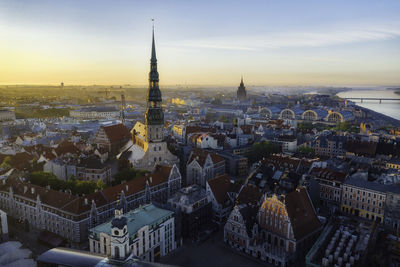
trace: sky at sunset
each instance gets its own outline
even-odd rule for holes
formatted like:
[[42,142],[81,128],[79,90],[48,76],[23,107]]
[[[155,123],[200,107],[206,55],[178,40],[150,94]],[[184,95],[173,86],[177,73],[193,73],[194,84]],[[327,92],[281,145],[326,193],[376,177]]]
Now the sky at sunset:
[[245,78],[245,82],[250,85],[400,85],[400,0],[384,1],[344,1],[340,0],[330,1],[231,1],[187,1],[132,1],[105,1],[41,0],[33,1],[11,0],[0,0],[0,84],[57,84],[61,82],[68,84],[121,84],[144,85],[147,81],[151,48],[151,18],[155,18],[156,45],[161,85],[187,84],[192,85],[237,85],[242,74]]

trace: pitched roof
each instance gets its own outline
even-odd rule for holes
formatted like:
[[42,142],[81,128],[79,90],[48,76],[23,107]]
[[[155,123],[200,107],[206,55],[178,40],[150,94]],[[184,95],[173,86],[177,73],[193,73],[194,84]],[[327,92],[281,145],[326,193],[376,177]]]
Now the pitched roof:
[[214,127],[210,127],[194,126],[186,126],[185,132],[186,138],[187,136],[187,135],[192,133],[199,132],[205,132],[216,133],[216,128]]
[[215,153],[205,150],[197,148],[194,148],[191,153],[188,162],[188,164],[195,160],[202,166],[204,166],[206,160],[208,155],[210,155],[211,159],[214,164],[224,161],[224,158],[223,158]]
[[24,197],[30,199],[35,202],[39,194],[41,202],[45,204],[53,207],[62,209],[66,205],[72,201],[78,198],[77,196],[55,190],[49,189],[28,183],[13,179],[9,179],[5,185],[1,185],[0,188],[5,191],[9,191],[9,188],[12,187],[15,195],[23,196]]
[[342,172],[338,172],[333,170],[324,168],[320,168],[314,167],[311,171],[311,173],[310,174],[319,178],[327,180],[337,181],[341,183],[343,183],[345,180],[347,176],[347,174]]
[[293,168],[297,169],[301,161],[299,158],[289,157],[291,156],[279,155],[275,154],[269,156],[262,161],[262,164],[267,164],[265,165],[272,164],[276,167],[281,167],[281,165],[284,165],[286,167],[292,165],[293,165]]
[[311,233],[318,229],[322,226],[318,218],[312,205],[311,201],[305,188],[299,188],[292,192],[287,194],[284,201],[288,215],[290,219],[292,226],[294,235],[297,240],[301,239]]
[[253,132],[254,126],[252,125],[241,125],[240,127],[243,132],[243,134],[252,134]]
[[208,184],[216,200],[219,204],[224,205],[230,200],[228,194],[230,192],[237,192],[239,189],[239,185],[236,185],[230,181],[228,174],[224,174],[216,177],[207,181]]
[[242,187],[237,197],[237,200],[238,204],[248,204],[257,205],[259,202],[262,196],[262,194],[257,187],[257,186],[251,184],[247,184]]
[[[59,191],[46,188],[20,181],[14,180],[10,180],[4,185],[0,185],[0,190],[9,191],[9,187],[13,186],[14,194],[24,196],[35,201],[38,194],[39,194],[42,202],[47,205],[58,208],[66,212],[69,212],[78,215],[88,211],[92,208],[90,202],[94,201],[97,207],[100,207],[116,201],[120,199],[121,191],[123,191],[126,197],[144,190],[148,181],[150,187],[152,187],[168,181],[169,175],[173,167],[157,165],[153,173],[146,174],[145,176],[134,178],[133,180],[95,192],[86,196],[80,197]],[[32,193],[31,188],[34,188],[34,193]],[[26,190],[24,190],[24,186],[28,186]]]
[[79,154],[80,152],[80,150],[74,145],[75,144],[66,140],[59,144],[55,150],[55,151],[58,157],[59,156],[70,153],[73,154]]
[[356,154],[356,155],[371,156],[375,156],[375,155],[377,148],[378,143],[374,142],[364,142],[356,140],[348,140],[346,144],[346,149],[348,152],[352,152]]
[[115,142],[123,140],[129,140],[130,138],[130,134],[127,128],[122,124],[114,124],[116,125],[104,126],[103,127],[103,128],[106,134],[110,141],[111,142]]

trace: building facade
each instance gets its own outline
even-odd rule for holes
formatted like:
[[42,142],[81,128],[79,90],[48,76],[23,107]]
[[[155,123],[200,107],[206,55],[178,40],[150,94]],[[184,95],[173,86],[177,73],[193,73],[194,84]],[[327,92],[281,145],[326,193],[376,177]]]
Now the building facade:
[[236,206],[230,215],[224,228],[224,241],[229,245],[235,248],[262,260],[282,267],[292,265],[297,259],[301,259],[312,245],[322,229],[322,225],[318,219],[307,192],[305,188],[299,188],[294,191],[285,195],[266,197],[263,203],[256,211],[250,206]]
[[189,157],[188,162],[186,166],[186,185],[196,184],[200,185],[205,188],[207,181],[217,176],[225,173],[225,160],[218,155],[212,152],[207,151],[200,149],[194,149],[191,153]]
[[181,176],[178,169],[175,165],[171,167],[167,166],[157,166],[153,172],[142,177],[138,177],[128,182],[104,189],[85,196],[78,196],[38,186],[25,182],[17,180],[12,180],[4,181],[0,186],[0,208],[6,211],[8,215],[28,222],[34,228],[47,230],[61,236],[69,241],[73,244],[81,243],[87,240],[88,233],[88,229],[106,221],[113,216],[116,205],[118,202],[122,203],[124,210],[128,211],[150,202],[163,203],[167,203],[168,198],[175,194],[181,187]]
[[159,261],[160,257],[164,256],[176,249],[174,235],[175,237],[175,221],[173,212],[159,208],[149,203],[127,213],[123,213],[123,209],[120,204],[116,209],[114,218],[89,230],[89,242],[90,252],[106,255],[110,258],[117,261],[123,261],[132,254],[142,260],[152,262]]
[[320,205],[327,207],[333,212],[340,209],[342,192],[342,186],[347,176],[347,174],[341,172],[337,172],[329,169],[319,168],[314,167],[309,174],[318,182],[318,189],[319,195]]
[[127,128],[122,124],[114,124],[116,125],[105,126],[101,126],[98,130],[93,140],[93,143],[96,144],[98,149],[103,149],[107,151],[110,155],[114,155],[118,154],[120,149],[130,140],[130,134]]
[[342,196],[341,209],[343,212],[371,220],[375,220],[379,223],[383,223],[385,210],[386,194],[390,187],[376,183],[350,177],[343,183]]
[[15,114],[13,111],[6,109],[0,109],[0,122],[5,121],[11,121],[16,119]]
[[181,189],[171,198],[168,201],[169,206],[177,213],[180,215],[179,218],[181,221],[181,234],[183,237],[198,238],[201,230],[202,230],[211,223],[212,215],[212,205],[209,197],[206,193],[206,190],[201,187],[197,185],[192,185]]

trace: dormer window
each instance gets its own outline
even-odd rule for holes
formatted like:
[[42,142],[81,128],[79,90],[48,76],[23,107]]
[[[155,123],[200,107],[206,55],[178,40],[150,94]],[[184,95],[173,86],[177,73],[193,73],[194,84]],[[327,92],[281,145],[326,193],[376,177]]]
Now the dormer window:
[[114,235],[119,235],[119,231],[118,230],[114,230]]

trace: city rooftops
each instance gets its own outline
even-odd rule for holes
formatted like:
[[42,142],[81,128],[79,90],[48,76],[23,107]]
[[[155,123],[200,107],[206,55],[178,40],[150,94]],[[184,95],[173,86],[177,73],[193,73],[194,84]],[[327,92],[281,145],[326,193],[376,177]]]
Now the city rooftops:
[[[147,225],[151,226],[155,224],[160,224],[172,217],[173,212],[168,210],[162,209],[157,207],[152,204],[147,204],[129,212],[122,215],[127,218],[127,229],[130,236],[134,236],[140,228]],[[91,229],[89,231],[95,235],[100,235],[100,233],[105,233],[111,236],[111,222],[113,219],[112,217],[110,220]]]

